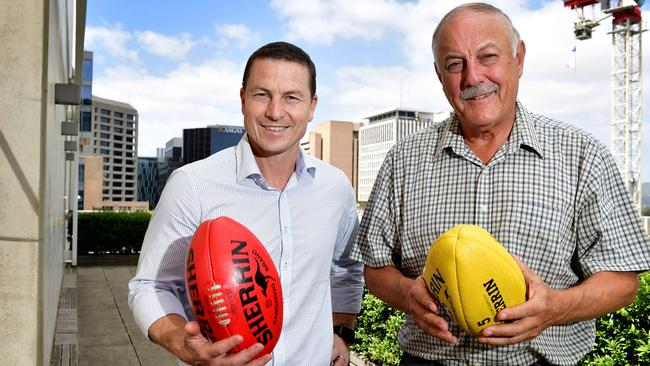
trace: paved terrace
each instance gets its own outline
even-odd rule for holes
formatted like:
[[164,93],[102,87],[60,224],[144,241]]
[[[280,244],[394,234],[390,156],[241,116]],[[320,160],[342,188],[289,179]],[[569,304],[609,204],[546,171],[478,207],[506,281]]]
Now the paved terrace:
[[[175,358],[158,346],[149,341],[136,326],[127,303],[127,282],[135,273],[137,258],[122,258],[118,261],[105,260],[101,262],[80,259],[79,267],[65,269],[56,327],[51,366],[129,366],[133,365],[148,366],[177,366]],[[354,356],[351,365],[356,366],[366,366],[366,364]]]

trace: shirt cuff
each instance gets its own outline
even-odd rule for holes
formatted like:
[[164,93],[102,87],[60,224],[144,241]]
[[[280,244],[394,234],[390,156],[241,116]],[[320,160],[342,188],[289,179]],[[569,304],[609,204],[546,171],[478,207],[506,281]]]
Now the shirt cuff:
[[164,316],[171,314],[178,314],[187,320],[184,309],[178,298],[171,293],[163,291],[156,291],[141,296],[135,300],[132,310],[134,317],[136,323],[147,338],[148,336],[148,330],[153,323]]

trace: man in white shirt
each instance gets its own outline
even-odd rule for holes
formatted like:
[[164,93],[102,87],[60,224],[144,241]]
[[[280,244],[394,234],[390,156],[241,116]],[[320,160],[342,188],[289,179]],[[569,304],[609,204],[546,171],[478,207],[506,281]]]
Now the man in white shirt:
[[[129,303],[137,323],[148,337],[177,356],[182,362],[194,365],[264,365],[272,361],[272,365],[347,365],[349,361],[349,343],[356,315],[359,311],[363,286],[362,265],[348,258],[358,225],[355,197],[349,182],[341,171],[307,155],[299,148],[299,142],[313,116],[317,101],[314,63],[302,49],[283,41],[264,45],[250,56],[245,69],[240,95],[246,133],[238,145],[176,170],[169,179],[146,233],[136,275],[129,283]],[[245,225],[260,239],[272,257],[280,275],[284,300],[284,318],[281,336],[272,354],[252,360],[263,347],[259,343],[235,354],[227,354],[229,350],[242,342],[242,337],[237,335],[212,343],[203,337],[192,315],[184,284],[184,261],[189,241],[200,222],[220,216],[228,216]]]

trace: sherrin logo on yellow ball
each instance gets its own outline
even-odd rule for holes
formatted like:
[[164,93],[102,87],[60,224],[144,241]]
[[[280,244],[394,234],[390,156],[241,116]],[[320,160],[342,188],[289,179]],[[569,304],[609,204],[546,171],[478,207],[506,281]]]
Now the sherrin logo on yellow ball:
[[503,309],[524,303],[526,295],[526,284],[522,273],[514,259],[502,245],[488,232],[480,226],[463,224],[455,226],[438,237],[431,246],[425,263],[424,276],[428,289],[439,304],[444,304],[458,325],[471,334],[476,336],[486,327],[499,323],[495,319],[496,314]]

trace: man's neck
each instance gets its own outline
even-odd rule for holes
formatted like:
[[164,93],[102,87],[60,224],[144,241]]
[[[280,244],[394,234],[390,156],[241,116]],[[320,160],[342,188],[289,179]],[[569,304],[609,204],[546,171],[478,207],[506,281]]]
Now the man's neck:
[[468,128],[461,124],[461,128],[465,142],[469,147],[481,160],[485,165],[489,162],[503,144],[505,144],[509,138],[514,125],[514,120],[509,123],[500,123],[484,128]]
[[295,170],[298,151],[297,145],[296,148],[281,154],[266,157],[262,157],[255,155],[255,159],[262,175],[268,185],[282,191],[285,187]]

